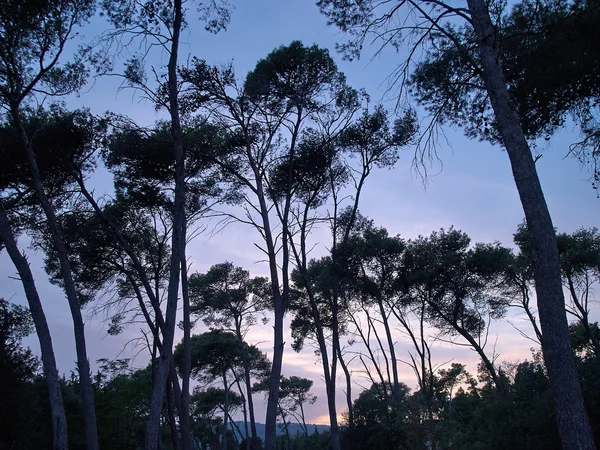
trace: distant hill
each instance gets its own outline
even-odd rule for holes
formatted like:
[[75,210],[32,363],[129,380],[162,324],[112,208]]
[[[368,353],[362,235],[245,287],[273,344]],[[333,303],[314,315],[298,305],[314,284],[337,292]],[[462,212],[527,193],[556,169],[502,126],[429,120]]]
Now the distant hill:
[[[319,434],[329,430],[329,426],[323,425],[307,424],[308,432],[309,434],[313,434],[316,430]],[[290,436],[303,433],[303,429],[301,425],[296,423],[289,423],[288,426]],[[264,440],[265,432],[265,424],[260,423],[256,423],[257,433],[260,438]],[[244,432],[244,421],[237,421],[236,423],[242,432]],[[283,428],[278,426],[278,434],[282,436],[285,432]],[[250,425],[248,424],[249,432],[250,430]]]

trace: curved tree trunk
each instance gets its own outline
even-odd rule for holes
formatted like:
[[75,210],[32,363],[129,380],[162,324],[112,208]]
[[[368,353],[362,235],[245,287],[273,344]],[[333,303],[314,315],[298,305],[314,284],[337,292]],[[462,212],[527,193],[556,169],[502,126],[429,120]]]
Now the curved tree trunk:
[[41,355],[46,381],[48,388],[53,429],[53,449],[58,450],[68,450],[68,444],[67,425],[59,377],[50,333],[43,307],[37,291],[32,273],[26,258],[19,250],[4,207],[0,201],[0,237],[21,279],[40,345]]
[[481,57],[482,73],[502,138],[509,157],[514,178],[524,211],[529,231],[535,282],[542,335],[542,348],[555,401],[558,427],[564,449],[595,449],[570,343],[561,278],[561,270],[555,232],[530,150],[522,129],[516,109],[511,102],[503,72],[499,49],[496,44],[495,30],[484,0],[467,0],[478,42]]

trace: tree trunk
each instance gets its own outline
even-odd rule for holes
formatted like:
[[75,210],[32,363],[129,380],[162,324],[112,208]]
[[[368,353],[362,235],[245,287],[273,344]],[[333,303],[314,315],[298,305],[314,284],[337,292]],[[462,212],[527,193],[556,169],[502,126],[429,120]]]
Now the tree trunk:
[[393,339],[390,328],[387,314],[384,307],[382,298],[380,296],[377,300],[384,328],[386,334],[386,338],[390,355],[391,364],[393,380],[392,381],[392,392],[394,400],[396,404],[400,403],[399,376],[398,375],[397,360],[395,352],[395,348]]
[[333,343],[332,348],[332,363],[330,369],[328,351],[324,329],[317,303],[310,281],[305,258],[301,258],[292,241],[291,245],[304,285],[310,304],[315,328],[315,332],[319,348],[322,363],[324,379],[326,386],[327,403],[330,422],[330,448],[333,450],[339,450],[340,446],[335,397],[336,391],[336,378],[335,371],[337,360],[337,349],[336,342],[339,342],[339,337],[337,317],[338,312],[335,301],[331,304],[331,311],[333,319],[332,324],[332,329],[333,333],[332,338]]
[[345,375],[346,385],[346,400],[348,411],[348,428],[353,430],[354,424],[353,406],[352,397],[352,385],[351,374],[346,363],[343,358],[341,346],[338,346],[338,358],[343,371]]
[[222,450],[227,450],[227,441],[228,421],[229,413],[228,415],[229,405],[229,388],[225,371],[222,376],[225,396],[224,407],[223,429],[221,446]]
[[[279,392],[284,348],[283,331],[283,322],[287,298],[284,297],[280,291],[277,256],[270,225],[269,214],[262,183],[262,175],[254,163],[250,154],[249,156],[256,180],[256,192],[259,202],[266,246],[268,254],[274,312],[274,339],[273,358],[269,388],[265,426],[265,450],[275,450],[277,439],[277,418],[279,398]],[[285,293],[289,291],[284,288]]]
[[503,72],[499,49],[497,45],[495,32],[485,0],[467,0],[478,42],[482,63],[482,73],[502,138],[509,157],[517,189],[521,200],[530,234],[534,275],[542,335],[542,348],[555,401],[559,433],[564,449],[591,449],[595,448],[584,404],[570,342],[561,277],[561,270],[555,232],[530,150],[522,129],[516,109],[511,102]]
[[284,410],[279,405],[280,414],[284,427],[285,436],[285,440],[282,443],[282,448],[286,450],[289,450],[290,446],[290,439],[288,423],[286,419],[286,416]]
[[[244,380],[246,388],[246,394],[248,405],[248,411],[250,419],[250,424],[252,440],[252,449],[259,449],[258,441],[253,400],[252,395],[252,384],[251,380],[250,367],[246,350],[243,345],[243,339],[240,320],[236,319],[236,335],[238,344],[242,358],[242,360],[244,371]],[[245,437],[248,441],[248,436]]]
[[61,273],[68,302],[73,321],[79,378],[84,414],[86,449],[91,450],[98,450],[99,446],[94,401],[94,396],[89,363],[87,355],[83,317],[71,270],[66,248],[63,240],[54,209],[47,196],[43,187],[32,143],[24,128],[18,108],[14,107],[11,111],[12,117],[19,132],[26,155],[35,192],[46,217],[48,229],[59,260]]
[[[190,414],[190,386],[191,364],[191,345],[190,341],[191,337],[190,302],[189,297],[187,271],[187,263],[185,253],[185,245],[182,252],[181,269],[182,299],[183,301],[183,329],[184,335],[183,339],[184,355],[184,361],[182,377],[181,409],[179,412],[180,426],[180,430],[182,438],[182,446],[183,450],[194,450],[192,436]],[[185,236],[186,232],[186,226],[184,226],[184,230],[182,234]]]
[[157,373],[157,380],[151,402],[151,406],[146,433],[146,449],[155,450],[160,432],[160,411],[165,392],[166,377],[173,359],[172,351],[177,311],[181,265],[184,257],[185,239],[185,163],[179,110],[178,95],[177,68],[179,41],[183,20],[182,0],[174,0],[173,7],[174,18],[170,54],[168,65],[168,79],[167,83],[169,98],[169,110],[171,118],[171,133],[173,140],[173,147],[175,166],[175,177],[173,227],[171,248],[170,271],[162,348]]
[[275,450],[276,446],[277,432],[277,422],[276,424],[278,403],[279,400],[278,395],[280,383],[284,347],[283,334],[283,323],[284,309],[281,298],[275,299],[274,310],[274,339],[273,360],[271,376],[269,387],[269,392],[265,425],[265,450]]
[[169,423],[173,450],[179,450],[179,438],[177,430],[175,415],[175,408],[174,404],[173,397],[172,381],[170,375],[167,378],[166,392],[167,408],[167,412]]
[[26,258],[19,250],[4,207],[0,201],[0,237],[21,279],[40,345],[41,355],[46,381],[48,388],[53,429],[53,449],[58,450],[68,450],[68,444],[67,425],[61,389],[51,336],[42,304],[37,291],[32,273]]
[[245,446],[246,450],[250,450],[251,448],[251,439],[248,428],[248,410],[246,396],[239,380],[239,378],[236,378],[236,383],[239,392],[242,399],[242,409],[244,424],[244,435],[240,434],[241,438],[245,441]]
[[330,419],[330,450],[340,450],[340,437],[337,419],[336,396],[337,362],[339,343],[339,331],[337,299],[338,298],[337,293],[334,292],[332,304],[332,345],[331,368],[331,373],[327,389],[328,399],[328,407]]

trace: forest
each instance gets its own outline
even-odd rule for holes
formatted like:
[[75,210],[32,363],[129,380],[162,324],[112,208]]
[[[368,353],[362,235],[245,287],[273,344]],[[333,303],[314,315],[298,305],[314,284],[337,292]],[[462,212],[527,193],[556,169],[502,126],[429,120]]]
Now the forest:
[[[0,1],[0,443],[0,449],[331,450],[595,449],[600,437],[600,339],[596,291],[600,277],[600,231],[588,222],[564,230],[556,226],[538,170],[546,155],[539,148],[568,131],[569,143],[550,150],[577,162],[586,190],[598,192],[600,179],[600,0],[476,0],[454,1],[389,0],[319,0],[310,5],[336,39],[328,46],[294,38],[283,43],[273,36],[269,50],[248,66],[222,51],[218,43],[235,24],[243,2],[223,0],[4,0]],[[509,171],[522,223],[486,241],[451,224],[414,233],[366,211],[403,209],[401,190],[374,203],[372,189],[393,178],[409,177],[424,190],[443,162],[450,134],[457,131],[468,143],[499,153]],[[393,61],[376,82],[386,84],[384,97],[352,83],[342,69],[378,60]],[[129,110],[98,110],[89,98],[96,88],[96,100],[117,95]],[[61,363],[68,339],[77,358],[70,368]],[[192,40],[193,31],[211,37],[214,49]],[[102,342],[90,333],[90,324],[102,320]],[[518,360],[497,351],[514,345]],[[492,214],[497,205],[491,200],[480,214]],[[57,331],[57,322],[71,330],[68,338]],[[597,223],[597,203],[586,204]],[[209,50],[219,55],[218,64],[206,58]],[[110,356],[93,359],[99,346]],[[277,22],[272,29],[255,31],[277,36]],[[412,174],[399,167],[408,158]],[[3,287],[18,281],[18,292]]]

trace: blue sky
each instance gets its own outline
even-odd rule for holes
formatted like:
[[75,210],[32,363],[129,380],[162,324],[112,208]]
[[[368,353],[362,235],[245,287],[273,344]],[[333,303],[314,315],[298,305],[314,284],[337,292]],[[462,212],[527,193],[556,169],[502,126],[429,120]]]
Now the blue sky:
[[[442,165],[433,166],[426,184],[410,167],[414,149],[406,149],[394,170],[379,170],[370,178],[362,199],[361,212],[392,233],[409,238],[452,226],[468,233],[474,241],[512,243],[512,235],[524,217],[511,174],[507,155],[502,149],[464,138],[460,129],[445,129],[451,147],[440,141],[439,149]],[[261,59],[277,46],[289,44],[293,40],[328,48],[352,87],[366,89],[374,102],[388,97],[386,77],[403,58],[390,48],[371,61],[375,48],[367,48],[361,61],[347,62],[334,52],[334,44],[345,38],[336,28],[326,26],[326,20],[311,1],[285,0],[247,0],[236,2],[228,31],[213,35],[205,32],[190,10],[189,29],[184,32],[181,59],[196,56],[214,64],[232,62],[240,80]],[[582,227],[598,226],[600,201],[575,159],[565,158],[569,144],[578,139],[573,129],[567,128],[549,142],[540,143],[539,149],[543,154],[537,166],[555,226],[561,231],[570,232]],[[212,238],[202,235],[192,242],[188,251],[192,264],[192,271],[206,271],[212,264],[228,260],[258,275],[267,274],[266,266],[256,262],[260,257],[254,245],[260,237],[235,224]],[[71,319],[63,293],[47,283],[40,256],[27,249],[27,238],[22,238],[21,245],[29,256],[49,321],[60,371],[66,373],[76,366]],[[79,95],[68,100],[69,107],[89,107],[95,114],[109,110],[126,114],[147,126],[163,116],[131,90],[118,91],[119,81],[115,78],[100,78]],[[91,363],[100,358],[116,358],[129,339],[139,335],[139,327],[132,326],[123,335],[116,337],[106,336],[106,327],[101,316],[93,316],[88,310],[86,326]],[[315,380],[314,392],[320,397],[318,403],[308,410],[309,420],[321,420],[326,410],[324,389],[320,379],[320,365],[310,349],[298,355],[291,350],[288,336],[283,374],[309,376]],[[498,336],[496,351],[501,355],[499,360],[525,359],[529,354],[530,342],[524,339],[505,321],[492,326],[491,342]],[[6,254],[0,255],[0,296],[18,303],[26,303],[21,285],[13,279],[15,271]],[[434,350],[434,359],[439,362],[454,358],[454,362],[469,362],[473,372],[477,359],[469,349],[439,344]],[[269,350],[272,330],[269,325],[251,332],[248,339]],[[111,180],[105,175],[92,180],[97,192],[110,191]],[[82,32],[87,39],[101,30],[101,21],[95,21]],[[411,386],[415,385],[413,374],[407,367],[400,367],[402,378]],[[155,54],[151,62],[157,65],[165,64],[165,55]],[[406,354],[407,344],[399,339],[397,353]],[[147,357],[141,354],[134,364],[140,367],[146,364]],[[134,355],[135,350],[129,347],[119,357]],[[34,337],[27,341],[34,349],[37,345]],[[392,109],[395,103],[391,99],[385,105]],[[324,234],[321,250],[328,241]],[[356,378],[364,386],[367,381]]]

